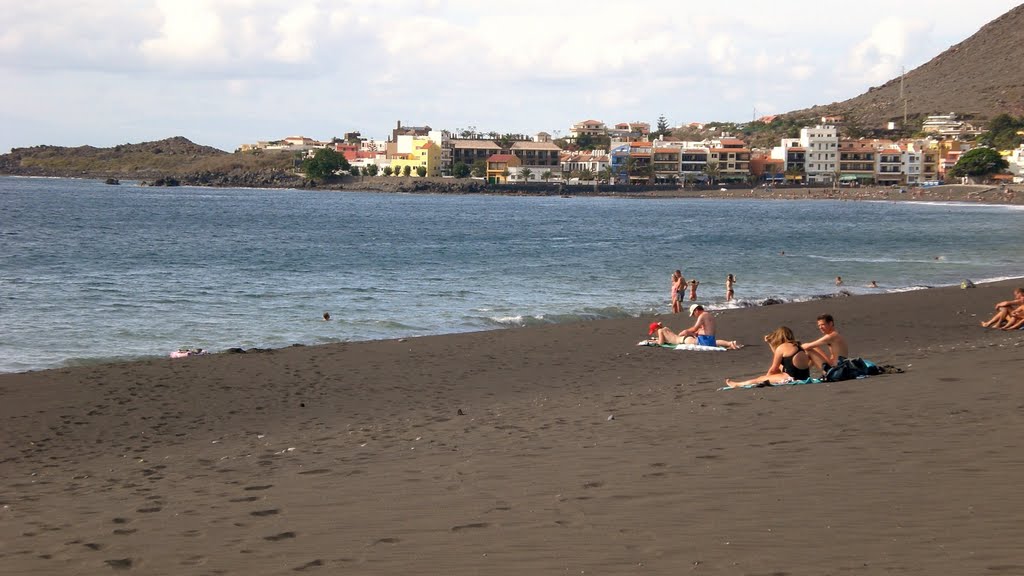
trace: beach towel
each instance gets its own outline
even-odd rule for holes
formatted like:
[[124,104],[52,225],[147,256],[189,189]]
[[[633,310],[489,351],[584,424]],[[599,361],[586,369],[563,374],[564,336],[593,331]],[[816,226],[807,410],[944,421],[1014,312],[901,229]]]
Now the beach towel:
[[816,384],[826,382],[826,380],[815,378],[810,378],[802,380],[791,380],[787,382],[775,383],[773,384],[766,381],[759,383],[736,387],[724,386],[718,390],[750,389],[754,388],[773,387],[790,386],[810,384]]
[[717,346],[707,346],[692,344],[680,344],[676,345],[668,344],[664,344],[660,345],[649,340],[645,340],[638,343],[638,346],[650,346],[659,347],[677,350],[690,351],[726,351],[726,348]]

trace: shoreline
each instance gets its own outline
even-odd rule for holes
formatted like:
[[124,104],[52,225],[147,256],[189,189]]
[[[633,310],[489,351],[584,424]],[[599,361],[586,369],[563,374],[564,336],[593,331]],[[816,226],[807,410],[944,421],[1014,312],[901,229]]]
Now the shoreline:
[[[469,179],[370,177],[357,179],[345,176],[337,182],[308,185],[308,181],[300,178],[290,181],[269,181],[256,185],[215,185],[193,182],[184,176],[174,178],[182,182],[181,187],[212,188],[307,190],[320,191],[354,191],[386,194],[391,193],[520,196],[608,197],[641,199],[650,198],[687,199],[699,198],[722,199],[878,201],[909,202],[934,202],[1024,206],[1024,185],[1016,184],[1009,185],[1004,189],[997,185],[962,185],[950,184],[932,187],[906,186],[899,187],[867,186],[854,188],[806,187],[774,187],[770,189],[742,187],[696,189],[642,190],[631,191],[628,187],[615,191],[607,190],[594,192],[591,185],[565,185],[532,183],[533,188],[518,190],[515,184],[499,189],[490,188],[481,181]],[[8,177],[22,178],[94,180],[101,182],[104,178],[85,176],[47,176],[4,174]],[[141,185],[136,177],[123,176],[121,185]]]
[[[323,569],[373,575],[402,573],[501,574],[571,572],[675,574],[691,569],[706,574],[875,572],[968,574],[1019,564],[1018,545],[1024,534],[1015,514],[1024,503],[1019,487],[1024,394],[1019,382],[1024,334],[981,329],[976,323],[1021,283],[1015,279],[965,290],[951,287],[727,310],[718,314],[719,336],[748,344],[741,350],[710,354],[636,346],[651,316],[449,335],[289,348],[242,355],[221,354],[0,375],[1,465],[0,558],[12,572],[40,574],[90,573],[125,567],[146,575],[199,571],[264,575]],[[759,337],[779,324],[789,324],[805,342],[815,334],[814,316],[830,311],[856,355],[906,371],[846,383],[720,391],[724,380],[764,372],[769,356]],[[690,323],[660,314],[673,329]]]
[[[231,346],[217,350],[203,349],[202,353],[191,356],[210,356],[259,354],[296,348],[396,341],[404,341],[413,339],[516,330],[547,326],[556,326],[594,322],[641,320],[646,318],[675,319],[687,325],[689,320],[684,314],[658,313],[648,313],[640,312],[627,317],[578,319],[476,328],[458,332],[443,332],[428,334],[417,334],[365,340],[355,339],[321,343],[294,342],[280,346],[246,348]],[[915,286],[884,291],[854,293],[843,287],[833,293],[815,294],[789,300],[783,300],[769,296],[752,301],[740,301],[730,305],[725,302],[704,300],[704,307],[717,315],[723,313],[733,314],[764,307],[816,302],[824,304],[834,300],[867,296],[877,296],[958,287],[959,283],[937,286]],[[84,368],[162,360],[170,358],[180,360],[168,352],[127,357],[117,356],[65,359],[61,365],[51,367],[30,369],[19,371],[0,371],[0,376],[36,373],[45,371]],[[1024,281],[1024,276],[977,280],[975,286],[985,286]]]

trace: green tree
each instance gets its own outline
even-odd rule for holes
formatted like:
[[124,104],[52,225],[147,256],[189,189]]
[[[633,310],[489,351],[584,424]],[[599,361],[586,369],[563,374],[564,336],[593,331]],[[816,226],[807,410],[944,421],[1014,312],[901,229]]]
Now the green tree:
[[405,177],[409,177],[411,174],[411,166],[409,165],[405,165],[402,171]]
[[360,174],[359,167],[355,166],[350,166],[349,169],[350,175],[358,177]]
[[528,182],[533,174],[532,170],[528,168],[522,168],[519,172],[521,178],[523,182]]
[[350,166],[348,162],[342,154],[330,148],[321,148],[316,151],[313,156],[305,159],[302,163],[302,170],[309,178],[325,180],[333,177],[340,170],[349,170]]
[[980,135],[978,141],[984,145],[999,150],[1009,150],[1018,147],[1024,140],[1024,135],[1020,134],[1024,129],[1024,117],[1016,118],[1008,114],[1000,114],[989,122],[987,131]]
[[671,132],[668,122],[664,115],[660,115],[657,120],[657,129],[656,134],[661,137],[668,136]]
[[718,161],[709,161],[706,165],[704,172],[708,178],[708,182],[713,185],[717,180],[720,174],[720,169]]
[[579,177],[580,181],[590,181],[594,180],[594,173],[589,169],[585,168],[579,171]]
[[452,175],[456,178],[465,178],[470,176],[471,171],[470,167],[463,162],[460,161],[455,163],[452,168]]
[[614,169],[611,165],[605,165],[599,172],[599,179],[603,182],[610,184],[614,184],[616,176]]
[[427,168],[423,166],[418,166],[416,169],[417,176],[421,178],[425,177],[427,173]]
[[486,161],[482,159],[475,161],[472,166],[471,174],[476,177],[486,177]]
[[950,176],[957,177],[965,176],[974,177],[981,177],[999,173],[1008,168],[1008,162],[995,149],[986,147],[979,147],[966,152],[960,156],[955,166],[947,172]]
[[372,176],[376,176],[379,172],[379,168],[377,164],[371,164],[366,167],[367,176],[368,175],[372,177]]
[[391,176],[393,171],[390,165],[384,167],[383,172],[384,176]]
[[541,174],[541,178],[546,182],[550,181],[553,175],[551,170],[546,170]]

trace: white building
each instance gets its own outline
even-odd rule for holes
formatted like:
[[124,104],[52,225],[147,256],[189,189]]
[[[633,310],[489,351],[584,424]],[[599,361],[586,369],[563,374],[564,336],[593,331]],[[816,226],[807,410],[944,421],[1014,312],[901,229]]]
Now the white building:
[[1024,144],[1011,151],[1005,158],[1009,164],[1008,169],[1014,176],[1014,182],[1019,183],[1024,182]]
[[830,183],[835,179],[838,160],[838,148],[839,140],[837,127],[833,125],[818,125],[812,128],[801,128],[800,143],[805,150],[805,174],[809,183]]

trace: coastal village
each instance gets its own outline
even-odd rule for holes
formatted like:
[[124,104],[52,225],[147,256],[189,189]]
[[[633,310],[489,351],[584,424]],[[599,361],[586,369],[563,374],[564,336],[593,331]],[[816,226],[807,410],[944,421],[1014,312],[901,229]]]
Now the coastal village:
[[[426,178],[471,176],[495,184],[542,182],[586,185],[598,182],[610,184],[742,185],[927,186],[950,182],[947,174],[965,152],[973,148],[981,130],[953,113],[927,116],[916,139],[852,138],[845,136],[842,116],[823,116],[817,124],[800,128],[799,137],[783,138],[772,149],[752,148],[746,141],[726,133],[698,141],[687,141],[670,135],[673,130],[652,130],[648,122],[626,122],[610,124],[592,118],[574,123],[563,138],[543,131],[532,137],[492,132],[485,134],[469,130],[436,130],[428,126],[407,126],[398,121],[387,140],[364,138],[356,131],[326,142],[300,136],[241,145],[239,152],[258,153],[263,150],[286,150],[308,155],[327,147],[345,156],[353,174]],[[1008,173],[993,175],[991,183],[1001,184],[1024,182],[1024,143],[1019,148],[999,151],[1009,166]],[[775,117],[767,116],[756,121],[768,123]],[[699,123],[686,128],[703,129]]]

